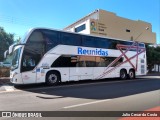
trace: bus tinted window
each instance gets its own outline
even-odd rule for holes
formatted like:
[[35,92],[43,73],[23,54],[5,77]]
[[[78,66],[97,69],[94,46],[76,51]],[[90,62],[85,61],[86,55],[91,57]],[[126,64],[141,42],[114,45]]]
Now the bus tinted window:
[[139,43],[140,48],[141,47],[145,47],[145,44],[143,43]]
[[61,44],[68,45],[82,46],[81,45],[81,39],[80,35],[73,34],[69,33],[63,33],[62,31],[61,35],[60,39],[61,37]]
[[[27,43],[27,45],[29,41],[31,43],[35,42],[39,43],[44,44],[44,46],[45,52],[46,52],[53,48],[59,44],[68,45],[78,46],[91,47],[97,48],[114,49],[118,49],[117,46],[117,44],[124,45],[128,46],[133,45],[133,41],[125,41],[112,39],[96,37],[91,36],[81,35],[70,33],[63,32],[59,31],[52,30],[40,29],[42,30],[37,30],[34,32],[32,34]],[[139,43],[140,48],[141,47],[145,47],[146,46],[142,43]],[[137,50],[132,48],[128,51],[135,51]],[[124,50],[128,47],[124,48],[122,49]],[[137,45],[136,43],[135,46]]]
[[111,43],[108,49],[117,49],[117,46],[116,48],[117,44],[120,44],[119,41],[110,39],[107,40],[111,41]]
[[[104,59],[103,58],[103,57],[96,57],[96,67],[106,67],[106,64]],[[104,58],[105,58],[106,57],[104,57]]]
[[51,66],[52,67],[70,67],[70,65],[71,57],[65,56],[60,56],[57,60],[56,58],[56,62],[55,60]]
[[83,36],[82,39],[82,46],[89,47],[97,47],[96,44],[95,38],[93,37],[87,36]]
[[95,57],[93,56],[79,56],[78,63],[79,63],[79,67],[95,67],[96,63],[95,61]]
[[57,45],[59,44],[59,32],[55,31],[47,30],[43,30],[44,37],[44,41],[46,45],[46,49],[47,51],[51,49]]
[[104,48],[108,49],[110,45],[111,42],[107,39],[103,38],[94,38],[96,39],[95,43],[96,41],[96,47],[99,48]]
[[[34,67],[38,64],[41,59],[42,58],[41,51],[36,50],[38,51],[32,51],[32,48],[28,47],[30,46],[25,46],[24,51],[22,58],[21,68],[21,72],[29,71],[34,69]],[[34,44],[35,48],[34,46],[35,50],[38,49],[40,48],[35,47],[39,45]]]
[[[71,56],[63,55],[61,56],[54,61],[51,66],[52,67],[106,67],[112,63],[116,58],[117,60],[117,57],[103,57],[95,56],[97,57],[93,56]],[[120,58],[120,59],[115,62],[115,63],[110,66],[110,67],[114,67],[121,63],[122,61],[123,63],[123,58]]]
[[132,42],[124,41],[120,41],[120,44],[125,45],[132,45],[134,43]]
[[117,49],[117,44],[129,46],[133,44],[133,42],[125,41],[116,40],[112,39],[107,39],[110,40],[109,50],[110,49]]
[[34,69],[34,68],[39,62],[45,53],[45,50],[44,37],[42,33],[43,32],[41,32],[37,30],[35,31],[33,31],[33,32],[29,38],[25,46],[24,45],[24,50],[22,58],[21,67],[21,72],[32,70]]

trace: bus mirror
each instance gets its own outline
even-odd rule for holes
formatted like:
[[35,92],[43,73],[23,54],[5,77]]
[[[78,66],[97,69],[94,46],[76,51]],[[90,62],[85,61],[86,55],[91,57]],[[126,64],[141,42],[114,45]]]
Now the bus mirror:
[[9,53],[10,55],[13,51],[14,47],[16,44],[11,44],[13,45],[9,46]]
[[7,49],[4,53],[4,57],[6,60],[8,53],[9,55],[9,51]]
[[13,45],[9,46],[9,50],[8,54],[10,54],[15,50],[13,49],[17,46],[21,46],[26,44],[11,44]]

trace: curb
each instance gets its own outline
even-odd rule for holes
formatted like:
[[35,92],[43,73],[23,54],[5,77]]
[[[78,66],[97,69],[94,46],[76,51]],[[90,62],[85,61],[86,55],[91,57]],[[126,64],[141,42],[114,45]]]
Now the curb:
[[160,73],[149,73],[147,74],[145,75],[147,76],[160,76]]

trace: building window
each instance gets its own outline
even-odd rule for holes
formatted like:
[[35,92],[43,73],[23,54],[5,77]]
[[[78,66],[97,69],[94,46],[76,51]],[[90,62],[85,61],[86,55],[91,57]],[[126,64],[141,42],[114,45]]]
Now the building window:
[[75,32],[79,32],[85,30],[86,29],[86,25],[84,24],[80,26],[76,28],[75,27]]
[[126,29],[126,32],[130,32],[130,30],[128,29]]

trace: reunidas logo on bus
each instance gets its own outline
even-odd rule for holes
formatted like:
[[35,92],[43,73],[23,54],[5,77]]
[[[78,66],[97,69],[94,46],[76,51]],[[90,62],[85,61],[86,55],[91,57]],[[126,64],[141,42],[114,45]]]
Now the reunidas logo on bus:
[[108,56],[108,51],[106,50],[101,49],[97,48],[93,49],[89,49],[80,47],[78,47],[77,51],[79,55],[95,55],[104,56]]

